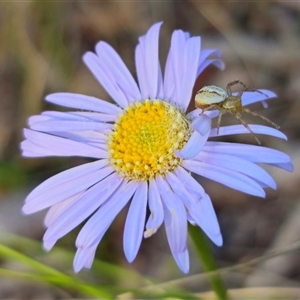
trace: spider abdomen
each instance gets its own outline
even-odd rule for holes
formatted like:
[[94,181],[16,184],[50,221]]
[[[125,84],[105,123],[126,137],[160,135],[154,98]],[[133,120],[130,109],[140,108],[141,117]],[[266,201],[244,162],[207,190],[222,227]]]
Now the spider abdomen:
[[211,106],[211,105],[220,103],[224,101],[227,97],[227,92],[223,89],[217,86],[212,85],[210,86],[205,86],[198,91],[195,96],[195,101],[196,107],[201,108],[203,109]]

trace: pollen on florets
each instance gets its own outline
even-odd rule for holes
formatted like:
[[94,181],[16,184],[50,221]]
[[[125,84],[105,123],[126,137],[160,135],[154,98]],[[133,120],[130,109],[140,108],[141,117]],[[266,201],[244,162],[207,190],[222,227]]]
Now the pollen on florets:
[[108,137],[108,147],[110,156],[110,160],[118,173],[129,180],[148,180],[158,175],[164,175],[172,171],[181,164],[182,160],[174,155],[174,151],[182,149],[190,137],[192,132],[190,122],[184,114],[176,107],[167,102],[159,100],[147,100],[143,102],[136,102],[127,107],[119,117]]

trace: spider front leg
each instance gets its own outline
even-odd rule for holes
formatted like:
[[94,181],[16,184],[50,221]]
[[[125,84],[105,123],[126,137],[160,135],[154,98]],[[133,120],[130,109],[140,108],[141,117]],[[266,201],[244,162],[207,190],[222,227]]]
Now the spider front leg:
[[242,93],[246,91],[255,92],[259,93],[267,97],[265,98],[268,98],[268,95],[264,93],[259,90],[258,90],[254,88],[248,87],[242,91]]
[[271,124],[277,129],[281,128],[280,127],[280,126],[273,122],[269,119],[262,115],[256,112],[254,112],[248,109],[249,108],[242,107],[242,112],[245,112],[257,117],[258,117],[266,121]]
[[251,87],[247,87],[243,82],[239,80],[235,80],[235,81],[228,83],[226,87],[226,90],[229,96],[233,95],[232,94],[232,92],[231,87],[237,84],[238,84],[242,85],[243,89],[237,93],[239,94],[235,97],[237,97],[241,98],[243,93],[246,91],[255,92],[257,92],[267,97],[269,96],[258,90]]
[[232,96],[232,92],[231,87],[237,84],[238,84],[242,85],[244,89],[243,90],[239,92],[237,96],[240,97],[241,97],[244,91],[247,90],[247,86],[242,82],[240,80],[237,80],[233,81],[227,84],[226,89],[228,96]]
[[239,113],[232,113],[233,117],[234,115],[236,119],[243,125],[244,125],[244,126],[254,137],[258,144],[259,145],[261,145],[261,142],[260,141],[248,125],[242,118],[241,114]]

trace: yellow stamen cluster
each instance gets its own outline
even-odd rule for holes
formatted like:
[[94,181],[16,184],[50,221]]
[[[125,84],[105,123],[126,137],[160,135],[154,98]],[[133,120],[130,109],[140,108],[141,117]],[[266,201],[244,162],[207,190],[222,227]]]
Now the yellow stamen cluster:
[[117,172],[129,180],[148,180],[158,175],[163,175],[174,170],[180,164],[182,160],[174,155],[174,151],[182,149],[190,137],[192,132],[189,121],[183,113],[176,107],[164,101],[158,100],[147,100],[144,102],[136,102],[130,106],[121,114],[108,138],[108,145],[111,163],[114,165]]

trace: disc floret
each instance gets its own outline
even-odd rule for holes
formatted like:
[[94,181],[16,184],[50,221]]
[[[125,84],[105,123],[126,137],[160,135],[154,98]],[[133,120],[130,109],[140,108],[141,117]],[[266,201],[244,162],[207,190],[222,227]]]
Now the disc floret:
[[127,107],[119,117],[114,126],[113,131],[109,134],[108,145],[111,162],[118,173],[129,180],[148,180],[158,175],[163,175],[172,171],[181,164],[182,160],[174,155],[174,151],[182,149],[191,135],[192,131],[190,127],[190,123],[186,116],[176,107],[167,102],[159,100],[147,100],[143,102],[138,101]]

